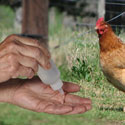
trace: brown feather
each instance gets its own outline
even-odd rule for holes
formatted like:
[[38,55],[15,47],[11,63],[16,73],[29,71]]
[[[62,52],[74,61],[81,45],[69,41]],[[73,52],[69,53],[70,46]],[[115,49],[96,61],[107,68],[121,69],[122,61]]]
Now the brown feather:
[[104,74],[107,78],[110,83],[111,83],[120,90],[124,92],[125,92],[125,45],[115,34],[112,29],[109,25],[108,23],[108,26],[107,31],[102,34],[103,35],[99,38],[100,52],[100,61],[102,70]]

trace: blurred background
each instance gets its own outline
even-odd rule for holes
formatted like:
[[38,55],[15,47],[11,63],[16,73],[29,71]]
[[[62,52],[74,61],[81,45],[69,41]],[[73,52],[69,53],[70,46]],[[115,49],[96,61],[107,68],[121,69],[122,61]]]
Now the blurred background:
[[[120,14],[125,11],[125,0],[49,0],[45,6],[46,0],[41,0],[44,11],[40,10],[41,16],[41,22],[47,26],[40,27],[40,35],[47,39],[49,49],[51,52],[53,60],[55,61],[61,73],[61,79],[63,80],[75,82],[81,86],[81,91],[75,94],[83,97],[87,97],[92,99],[93,105],[93,109],[90,111],[84,114],[68,116],[64,116],[50,115],[42,113],[35,113],[12,105],[6,104],[0,104],[0,125],[69,125],[67,124],[78,125],[125,125],[125,114],[124,110],[125,104],[125,95],[121,92],[108,83],[103,74],[100,68],[99,57],[99,51],[98,38],[96,33],[94,29],[96,22],[99,17],[104,17],[106,21],[107,21]],[[10,34],[15,33],[29,33],[33,34],[34,29],[32,28],[29,32],[25,32],[25,27],[29,25],[27,22],[23,25],[23,1],[21,0],[0,0],[0,39],[1,41]],[[120,38],[125,42],[125,14],[116,19],[110,22],[113,29]],[[31,22],[36,22],[27,13],[25,18],[31,18]],[[34,0],[34,4],[39,4]],[[46,5],[48,5],[48,9],[45,9]],[[48,18],[48,21],[42,21]],[[25,1],[30,2],[30,0],[23,0]],[[86,33],[91,30],[93,32]]]
[[[105,17],[105,19],[106,21],[119,14],[125,11],[125,0],[86,0],[49,0],[49,8],[51,17],[53,18],[55,17],[53,17],[56,12],[54,12],[56,8],[58,12],[63,15],[63,21],[62,21],[65,26],[69,26],[74,27],[72,26],[85,27],[91,27],[95,26],[96,20],[100,17]],[[22,19],[22,0],[0,0],[0,4],[3,5],[9,6],[14,12],[16,17],[15,18],[14,25],[17,26],[21,25]],[[125,14],[115,20],[111,22],[110,23],[114,29],[117,28],[125,28]]]

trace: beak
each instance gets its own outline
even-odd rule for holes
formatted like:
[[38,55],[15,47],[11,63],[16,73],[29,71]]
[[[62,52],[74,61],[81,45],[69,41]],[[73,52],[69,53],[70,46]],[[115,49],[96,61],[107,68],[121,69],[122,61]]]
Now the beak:
[[96,30],[99,28],[96,26],[95,29]]

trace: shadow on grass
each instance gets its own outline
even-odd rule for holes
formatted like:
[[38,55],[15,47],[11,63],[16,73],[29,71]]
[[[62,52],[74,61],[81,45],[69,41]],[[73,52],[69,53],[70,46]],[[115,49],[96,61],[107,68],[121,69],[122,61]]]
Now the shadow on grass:
[[9,125],[11,124],[7,124],[3,121],[0,121],[0,125]]
[[122,107],[116,108],[103,107],[98,108],[101,110],[109,111],[108,110],[110,111],[114,111],[123,112],[123,108]]

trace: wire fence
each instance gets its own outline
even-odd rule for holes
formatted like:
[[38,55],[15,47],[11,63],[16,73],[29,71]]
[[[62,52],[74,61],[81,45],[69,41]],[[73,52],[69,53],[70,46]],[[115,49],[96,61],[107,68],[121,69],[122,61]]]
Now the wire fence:
[[[69,43],[73,40],[74,40],[72,37],[70,38],[64,42],[54,47],[53,50],[58,49],[60,47],[65,45]],[[87,34],[92,33],[94,31],[95,33],[95,29],[91,28],[91,29],[85,32],[78,35],[76,39],[84,36]],[[109,22],[118,18],[124,14],[125,12],[124,12],[120,14],[105,22]],[[92,26],[95,24],[85,24],[85,27],[87,25]],[[123,25],[118,25],[122,27],[124,26],[125,28],[125,25],[121,26]],[[111,26],[115,26],[117,25],[113,25]],[[82,24],[83,26],[83,23]]]
[[[58,3],[50,3],[50,5],[59,6],[64,7],[68,7],[69,6],[74,8],[74,5],[68,5],[68,3],[64,2],[66,3],[60,3],[56,2]],[[109,2],[105,2],[105,4],[110,5],[123,6],[125,6],[125,3],[119,3]],[[89,1],[85,1],[85,3],[91,4],[89,3],[94,4],[98,4],[98,2],[94,1],[93,1],[87,0]],[[123,2],[125,2],[124,0]]]
[[[54,3],[56,4],[53,6],[60,7],[58,8],[63,7],[64,11],[71,10],[69,11],[74,10],[74,11],[78,9],[79,11],[77,13],[80,11],[80,13],[86,13],[88,14],[83,14],[82,21],[77,20],[77,18],[75,18],[75,20],[73,24],[75,26],[79,28],[84,27],[82,28],[87,27],[88,29],[89,30],[81,34],[76,38],[78,38],[85,35],[90,33],[94,31],[95,32],[94,28],[96,23],[96,21],[98,18],[98,8],[99,4],[98,1],[95,1],[85,0],[85,4],[87,9],[88,10],[84,9],[85,6],[81,4],[81,6],[76,5],[72,5],[71,3],[71,5],[67,4],[67,5],[63,3],[62,4],[58,3]],[[105,2],[105,10],[102,11],[106,11],[105,12],[104,16],[107,17],[105,16],[109,15],[109,18],[105,20],[109,23],[111,23],[112,28],[116,28],[116,27],[120,29],[121,31],[121,27],[123,29],[125,29],[125,0],[120,0],[124,3],[116,2],[118,3],[114,2],[110,2],[113,0],[108,0],[108,2]],[[53,49],[56,49],[71,42],[72,41],[72,37],[68,39],[62,43],[54,47]],[[75,14],[73,16],[77,17],[79,15]],[[87,21],[84,21],[84,17],[86,19],[87,17]],[[93,7],[95,7],[94,10],[93,9],[92,11]],[[118,23],[117,20],[120,20]],[[95,14],[95,15],[93,14],[94,12]],[[93,17],[94,21],[92,19]],[[110,5],[110,9],[109,7]],[[90,10],[89,8],[90,6]],[[52,3],[51,4],[52,6]],[[121,18],[122,17],[124,18]]]
[[[70,4],[67,2],[61,3],[55,2],[57,3],[50,3],[51,6],[54,6],[62,9],[68,13],[69,15],[72,14],[75,18],[75,23],[72,24],[75,24],[78,28],[79,26],[82,27],[91,27],[95,26],[96,20],[97,20],[99,16],[98,17],[99,13],[98,11],[99,1],[97,0],[82,0],[81,4],[80,2],[75,4]],[[125,0],[105,0],[104,5],[105,3],[104,7],[105,5],[105,10],[102,10],[104,14],[106,20],[108,20],[113,17],[125,11]],[[119,21],[115,20],[114,22],[110,23],[113,28],[123,28],[124,30],[125,26],[125,14],[123,15],[117,20]],[[82,21],[78,21],[77,18],[77,16],[81,16],[82,17]],[[93,21],[92,19],[93,17]]]

